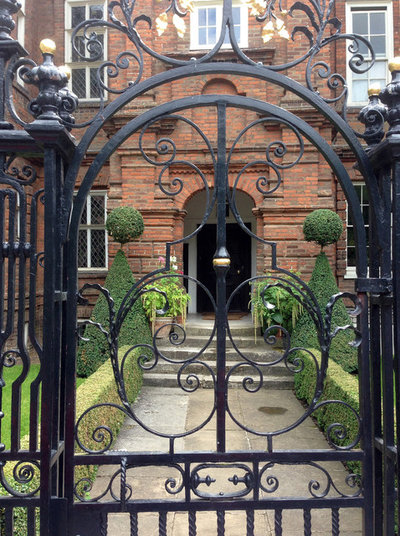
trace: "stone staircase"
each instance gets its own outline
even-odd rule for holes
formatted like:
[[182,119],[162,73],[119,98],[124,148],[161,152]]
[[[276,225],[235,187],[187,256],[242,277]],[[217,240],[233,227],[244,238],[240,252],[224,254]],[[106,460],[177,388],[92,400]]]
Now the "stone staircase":
[[[216,372],[216,334],[210,342],[214,321],[201,320],[197,316],[189,318],[185,329],[186,337],[183,341],[183,332],[177,328],[169,338],[157,339],[157,348],[162,355],[154,368],[145,371],[143,379],[144,385],[155,386],[178,387],[178,376],[181,368],[181,381],[183,386],[190,388],[190,381],[199,382],[203,388],[212,388],[214,384],[213,376]],[[239,351],[249,359],[259,364],[263,375],[263,383],[262,388],[271,389],[292,389],[294,374],[287,369],[283,361],[267,367],[267,363],[272,363],[282,358],[282,350],[279,346],[279,342],[272,346],[266,343],[261,336],[255,337],[253,325],[248,317],[240,320],[229,321],[232,338]],[[240,363],[244,364],[235,369],[229,379],[229,388],[243,388],[243,382],[245,378],[250,378],[249,388],[255,389],[260,383],[260,374],[249,364],[245,365],[246,360],[242,358],[227,335],[226,350],[226,373]],[[198,354],[201,349],[205,350],[191,362],[187,362]],[[189,363],[182,369],[185,362]]]

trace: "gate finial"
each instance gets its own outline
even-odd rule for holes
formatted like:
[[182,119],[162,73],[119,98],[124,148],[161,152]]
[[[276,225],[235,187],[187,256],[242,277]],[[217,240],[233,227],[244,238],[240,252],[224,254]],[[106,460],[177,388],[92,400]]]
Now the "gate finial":
[[15,23],[13,19],[12,20],[12,15],[18,12],[21,8],[21,4],[16,0],[0,0],[0,40],[8,40],[12,39],[10,35],[12,30],[15,28]]
[[400,57],[394,57],[389,63],[389,69],[392,74],[392,80],[381,92],[379,96],[382,102],[388,106],[388,122],[390,127],[387,133],[388,137],[395,135],[400,135]]
[[68,79],[68,75],[65,68],[58,68],[53,61],[56,45],[51,39],[45,39],[40,42],[40,47],[43,57],[43,61],[42,65],[36,66],[31,69],[27,68],[21,69],[21,76],[26,83],[34,85],[39,88],[39,93],[36,99],[32,100],[29,106],[29,110],[35,119],[46,120],[55,120],[61,122],[66,120],[73,125],[73,119],[70,114],[76,109],[79,100],[67,89]]

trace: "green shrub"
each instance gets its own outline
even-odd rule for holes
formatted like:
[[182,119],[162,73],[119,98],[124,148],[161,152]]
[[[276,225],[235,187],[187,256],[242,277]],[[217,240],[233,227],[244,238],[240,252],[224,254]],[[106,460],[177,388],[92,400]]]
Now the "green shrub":
[[[322,252],[317,256],[314,269],[309,283],[309,287],[314,293],[319,305],[323,318],[324,316],[325,308],[331,297],[339,292],[326,254]],[[346,330],[339,333],[333,338],[329,356],[342,366],[345,371],[352,373],[358,371],[358,354],[357,349],[348,344],[354,340],[354,333],[350,330]],[[291,347],[315,348],[320,348],[316,327],[311,317],[305,310],[298,320],[294,329],[292,336]],[[335,327],[349,325],[353,323],[342,300],[338,300],[334,306],[332,316],[332,321],[331,332]]]
[[[320,401],[332,400],[341,401],[347,403],[359,414],[359,391],[358,380],[355,376],[345,372],[339,365],[331,361],[328,367],[323,393]],[[335,403],[326,405],[312,414],[317,420],[320,428],[327,433],[330,426],[336,423],[343,424],[348,436],[341,440],[337,438],[333,437],[335,443],[339,445],[350,445],[357,437],[359,431],[358,422],[353,412],[344,405],[339,403]],[[314,394],[316,382],[316,369],[314,361],[308,353],[304,352],[299,352],[299,356],[304,363],[304,367],[301,372],[295,374],[295,393],[298,398],[307,402],[307,404],[311,404]],[[352,472],[360,474],[360,462],[351,462],[347,464]],[[321,357],[318,351],[311,350],[320,364]]]
[[305,219],[303,226],[303,231],[305,239],[310,242],[313,241],[320,245],[322,250],[324,246],[335,243],[340,237],[343,231],[343,225],[342,221],[338,215],[332,211],[327,209],[317,209],[308,215]]
[[139,237],[144,232],[144,225],[143,218],[140,212],[134,208],[129,206],[121,206],[111,211],[107,218],[106,227],[109,235],[122,245]]
[[[96,405],[106,403],[122,405],[116,386],[111,362],[107,361],[77,389],[76,398],[76,415],[78,419],[87,409]],[[109,437],[106,432],[104,442],[96,442],[92,435],[94,430],[99,427],[106,427],[110,429],[113,437],[115,439],[125,419],[125,414],[116,408],[108,406],[101,406],[89,412],[82,420],[78,428],[78,438],[84,446],[92,450],[99,450],[104,447]],[[142,383],[142,370],[137,363],[137,357],[143,353],[140,349],[136,349],[128,355],[124,369],[124,383],[128,400],[131,405],[139,393]],[[78,466],[75,471],[75,483],[84,478],[94,481],[97,470],[96,466]],[[130,346],[120,347],[118,354],[120,362]],[[76,451],[80,452],[79,446]]]
[[[250,296],[250,303],[252,312],[253,322],[256,329],[260,327],[264,330],[271,325],[278,325],[292,333],[297,320],[303,309],[301,304],[299,292],[284,281],[296,283],[291,277],[285,274],[275,273],[275,277],[266,275],[266,277],[252,282]],[[291,289],[294,295],[287,291],[286,288]]]
[[[97,368],[109,358],[109,349],[106,337],[99,329],[91,325],[87,325],[84,332],[84,338],[89,340],[81,341],[78,348],[77,361],[77,372],[78,376],[86,377],[91,375]],[[119,347],[126,345],[132,346],[141,343],[151,344],[151,334],[149,325],[139,298],[132,307],[121,326],[118,338]],[[104,285],[114,300],[116,312],[120,306],[126,294],[135,283],[133,275],[123,251],[119,250],[109,271]],[[91,320],[102,325],[107,332],[109,328],[109,308],[105,298],[101,293],[92,312]]]

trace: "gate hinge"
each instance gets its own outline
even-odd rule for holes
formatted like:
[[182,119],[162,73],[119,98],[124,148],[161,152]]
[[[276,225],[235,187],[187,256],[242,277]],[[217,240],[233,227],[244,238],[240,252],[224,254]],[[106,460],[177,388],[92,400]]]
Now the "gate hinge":
[[356,290],[359,292],[366,292],[374,294],[390,294],[393,290],[393,282],[392,278],[356,278]]
[[67,292],[65,291],[56,290],[54,293],[55,298],[55,301],[66,301],[67,299]]

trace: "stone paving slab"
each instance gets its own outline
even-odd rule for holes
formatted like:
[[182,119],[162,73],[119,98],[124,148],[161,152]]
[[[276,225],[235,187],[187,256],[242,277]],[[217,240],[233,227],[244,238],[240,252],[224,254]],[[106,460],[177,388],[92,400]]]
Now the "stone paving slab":
[[[134,406],[137,415],[145,425],[161,434],[171,432],[177,433],[194,428],[208,418],[214,408],[214,396],[212,390],[200,389],[192,393],[185,393],[180,389],[144,387]],[[291,391],[260,391],[250,395],[239,390],[229,392],[229,406],[236,419],[247,427],[260,432],[280,430],[302,418],[305,410]],[[317,468],[304,465],[292,466],[276,464],[266,472],[264,482],[268,473],[279,481],[279,488],[273,493],[273,497],[310,497],[309,490],[310,481],[319,482],[319,492],[328,484],[324,473]],[[132,488],[133,497],[141,499],[153,498],[173,500],[174,496],[167,493],[165,489],[166,480],[173,476],[179,486],[179,472],[173,473],[170,468],[148,467],[128,470],[127,482]],[[168,452],[169,440],[155,436],[127,419],[112,450],[151,452]],[[307,419],[289,433],[280,435],[274,439],[274,448],[287,450],[318,449],[330,448],[327,441],[311,419]],[[266,440],[243,429],[228,416],[227,421],[227,450],[266,450]],[[175,451],[216,450],[216,422],[215,415],[201,431],[175,441]],[[361,536],[361,509],[340,509],[341,536]],[[284,536],[304,536],[304,520],[302,510],[283,511],[282,522]],[[255,511],[254,536],[275,536],[275,520],[274,511]],[[331,511],[314,509],[311,513],[312,536],[331,536]],[[246,514],[240,511],[226,512],[225,521],[225,536],[246,536]],[[188,513],[170,512],[167,517],[167,536],[188,536]],[[217,536],[217,525],[215,512],[198,512],[196,536]],[[114,514],[109,516],[108,536],[130,536],[129,514]],[[333,482],[341,491],[352,492],[346,484],[347,473],[340,462],[325,462],[320,465],[329,472]],[[159,536],[158,514],[139,514],[139,536]],[[90,496],[94,497],[105,490],[116,467],[109,466],[100,468]],[[210,485],[208,492],[233,490],[228,480],[231,475],[231,469],[219,469],[216,475],[217,483]],[[261,497],[267,498],[272,495],[261,491]]]

